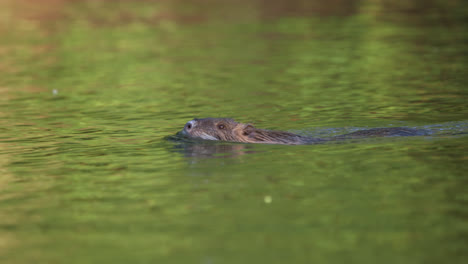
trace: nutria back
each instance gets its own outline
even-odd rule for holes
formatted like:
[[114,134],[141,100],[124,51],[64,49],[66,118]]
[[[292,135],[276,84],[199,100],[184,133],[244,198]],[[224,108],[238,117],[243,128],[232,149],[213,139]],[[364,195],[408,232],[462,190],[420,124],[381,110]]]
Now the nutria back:
[[382,137],[405,136],[423,136],[429,134],[427,130],[410,128],[404,127],[393,127],[389,128],[375,128],[357,131],[352,133],[342,135],[334,137],[336,139],[362,138],[371,137]]
[[278,144],[296,145],[305,144],[310,144],[343,139],[383,136],[409,136],[424,135],[426,131],[416,129],[399,127],[391,128],[376,128],[367,130],[363,130],[347,134],[329,138],[315,138],[303,136],[288,132],[259,129],[250,124],[238,123],[232,119],[226,118],[205,118],[201,119],[194,119],[186,123],[181,133],[187,137],[199,139],[249,143]]

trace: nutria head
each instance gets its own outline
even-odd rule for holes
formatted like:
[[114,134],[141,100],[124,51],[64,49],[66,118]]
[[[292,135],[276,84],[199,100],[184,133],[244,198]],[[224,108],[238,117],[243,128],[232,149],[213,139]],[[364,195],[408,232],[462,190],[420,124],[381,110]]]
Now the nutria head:
[[181,133],[188,137],[209,140],[215,140],[236,142],[253,143],[280,144],[304,144],[311,143],[311,139],[287,132],[279,131],[273,131],[255,128],[253,125],[249,124],[237,123],[233,119],[225,118],[206,118],[202,119],[194,119],[186,123]]
[[228,141],[241,142],[243,132],[242,130],[252,125],[247,124],[236,123],[233,119],[225,118],[206,118],[202,119],[194,119],[186,123],[181,133],[187,136],[192,138],[196,138],[208,140],[215,140]]

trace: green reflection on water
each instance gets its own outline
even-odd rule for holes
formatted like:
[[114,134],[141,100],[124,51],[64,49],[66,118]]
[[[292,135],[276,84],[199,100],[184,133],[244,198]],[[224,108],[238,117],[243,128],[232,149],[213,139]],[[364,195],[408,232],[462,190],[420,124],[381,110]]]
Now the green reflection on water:
[[78,2],[58,1],[51,6],[7,1],[0,4],[0,56],[0,261],[8,263],[86,263],[90,262],[195,263],[344,263],[395,263],[462,262],[466,257],[466,136],[445,136],[441,133],[431,138],[396,138],[311,146],[265,146],[234,144],[183,143],[165,140],[193,117],[228,116],[269,129],[312,131],[317,128],[438,125],[452,132],[456,126],[466,126],[466,45],[467,41],[466,6],[462,1],[391,3],[370,1],[326,4],[312,1],[227,3],[190,1],[140,2]]

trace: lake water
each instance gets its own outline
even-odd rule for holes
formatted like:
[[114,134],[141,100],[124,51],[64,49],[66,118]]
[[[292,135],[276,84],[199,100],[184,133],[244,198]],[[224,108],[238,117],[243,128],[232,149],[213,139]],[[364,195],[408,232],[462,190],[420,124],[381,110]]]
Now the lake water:
[[[0,263],[413,263],[466,263],[468,256],[468,86],[468,4],[464,1],[348,1],[342,0],[310,1],[222,0],[138,1],[0,0]],[[261,145],[189,141],[172,137],[193,117],[229,117],[267,129],[280,129],[308,135],[328,137],[365,128],[402,126],[429,129],[434,133],[430,136],[377,138],[304,146]]]

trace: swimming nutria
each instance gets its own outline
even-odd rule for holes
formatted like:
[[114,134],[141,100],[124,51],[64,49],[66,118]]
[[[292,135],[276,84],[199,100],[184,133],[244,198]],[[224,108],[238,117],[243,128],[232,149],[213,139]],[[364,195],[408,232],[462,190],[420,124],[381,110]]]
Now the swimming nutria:
[[303,136],[288,132],[259,129],[250,124],[237,123],[233,119],[225,118],[205,118],[203,119],[194,119],[186,123],[181,133],[188,137],[209,140],[215,140],[235,142],[252,143],[277,144],[297,145],[304,144],[311,144],[340,139],[348,139],[381,136],[407,136],[426,135],[425,131],[416,129],[399,127],[385,128],[377,128],[359,131],[329,138],[315,138]]

